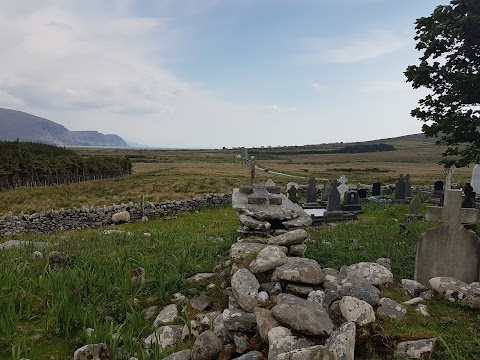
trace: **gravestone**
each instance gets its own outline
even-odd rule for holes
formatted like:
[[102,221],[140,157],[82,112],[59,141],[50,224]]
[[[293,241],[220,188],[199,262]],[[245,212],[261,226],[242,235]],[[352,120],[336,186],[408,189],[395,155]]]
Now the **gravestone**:
[[329,193],[327,203],[327,212],[336,212],[341,211],[340,194],[338,190],[338,184],[336,180],[332,183],[331,191]]
[[470,183],[473,189],[476,193],[480,193],[480,164],[476,164],[473,170]]
[[349,189],[347,185],[346,184],[348,180],[346,176],[344,175],[343,175],[337,180],[341,183],[340,184],[337,188],[340,195],[340,199],[344,199],[345,194]]
[[363,188],[357,190],[359,198],[362,199],[366,199],[367,197],[367,189]]
[[361,211],[361,207],[359,204],[359,199],[358,192],[354,190],[348,190],[344,195],[344,202],[341,208],[341,210],[346,211],[357,211],[355,212]]
[[412,195],[412,190],[411,186],[410,179],[411,178],[409,174],[408,173],[405,177],[405,197],[411,197]]
[[442,221],[441,225],[434,229],[428,230],[422,235],[417,243],[415,266],[415,279],[426,286],[432,277],[452,277],[467,283],[479,281],[480,249],[480,240],[475,233],[464,228],[461,223],[475,223],[478,211],[477,209],[461,209],[462,194],[461,190],[446,190],[444,207],[427,207],[426,221]]
[[374,182],[372,185],[372,196],[380,196],[381,194],[381,183],[379,182]]
[[293,202],[293,203],[298,204],[299,202],[297,195],[297,188],[295,186],[291,186],[288,190],[288,199]]
[[473,190],[473,188],[470,183],[465,183],[462,189],[464,193],[465,196],[463,197],[461,207],[464,208],[475,208],[475,200],[476,194]]
[[444,188],[444,182],[442,180],[438,180],[434,182],[434,195],[439,195],[443,194]]
[[415,220],[419,220],[423,219],[423,215],[421,213],[421,201],[420,197],[418,195],[414,196],[410,203],[410,213],[406,215],[406,220],[408,221]]
[[403,174],[400,174],[399,178],[395,186],[395,195],[394,199],[397,200],[405,200],[406,184],[404,179]]
[[324,186],[322,190],[322,201],[328,201],[328,196],[330,192],[332,187],[331,183],[327,180],[328,181],[324,182]]
[[253,188],[255,177],[255,157],[253,156],[252,155],[250,159],[251,175],[251,184],[250,184]]
[[451,187],[452,180],[454,169],[453,167],[447,167],[449,168],[445,168],[446,178],[445,185],[445,189],[450,191]]
[[316,203],[317,201],[317,193],[316,182],[314,177],[311,177],[309,181],[309,182],[307,190],[307,203]]

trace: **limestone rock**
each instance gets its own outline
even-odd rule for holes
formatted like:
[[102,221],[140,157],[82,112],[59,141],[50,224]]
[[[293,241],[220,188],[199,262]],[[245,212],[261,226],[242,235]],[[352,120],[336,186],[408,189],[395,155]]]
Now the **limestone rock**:
[[231,285],[233,293],[240,306],[247,312],[253,312],[253,310],[258,304],[258,290],[260,286],[258,281],[255,276],[249,270],[245,269],[240,269],[231,277]]
[[311,341],[306,338],[300,337],[293,335],[291,331],[287,328],[283,327],[275,327],[269,331],[268,336],[269,351],[268,356],[268,360],[278,360],[279,354],[288,352],[294,350],[316,345]]
[[426,287],[420,283],[414,280],[406,279],[402,279],[401,282],[404,289],[406,293],[413,297],[417,296],[422,292],[426,290]]
[[413,341],[409,341],[401,342],[397,345],[395,352],[397,354],[402,354],[414,359],[429,358],[429,356],[433,350],[436,340],[434,337],[429,339],[425,339]]
[[145,339],[144,344],[146,348],[150,348],[154,344],[158,344],[162,350],[163,349],[178,344],[182,339],[183,325],[171,325],[167,326],[162,326],[159,328]]
[[239,243],[237,242],[231,246],[230,252],[230,256],[233,261],[241,261],[255,258],[256,256],[266,245],[257,243],[253,243],[245,242]]
[[158,327],[160,325],[165,324],[172,323],[176,321],[178,317],[178,312],[177,307],[174,303],[169,305],[165,306],[160,312],[155,319],[153,325],[154,327]]
[[317,290],[310,292],[308,295],[307,300],[310,301],[317,303],[325,307],[324,305],[325,303],[326,292],[322,290]]
[[216,359],[223,349],[223,345],[220,339],[212,332],[207,330],[198,336],[192,348],[192,360],[212,360]]
[[316,346],[294,350],[284,353],[278,355],[278,360],[308,360],[312,359],[325,360],[336,360],[333,353],[326,348],[327,347],[320,345]]
[[285,290],[286,290],[287,293],[291,293],[301,295],[307,295],[313,291],[314,290],[313,287],[305,285],[291,283],[287,285]]
[[380,265],[384,266],[386,268],[391,271],[391,260],[388,258],[378,258],[375,262]]
[[392,272],[385,267],[376,263],[365,262],[361,262],[342,268],[339,275],[349,279],[353,279],[362,280],[377,286],[384,285],[393,281],[393,276]]
[[277,298],[277,305],[272,308],[272,313],[279,322],[288,327],[302,334],[319,337],[327,337],[334,329],[334,325],[325,309],[322,305],[288,294],[280,294]]
[[235,345],[236,351],[236,353],[241,354],[246,353],[249,349],[249,336],[245,333],[234,333],[233,336],[233,341]]
[[223,324],[226,330],[232,331],[255,332],[257,323],[255,315],[244,311],[239,309],[225,309],[222,314]]
[[315,285],[322,283],[324,276],[321,267],[315,260],[304,258],[288,258],[287,263],[281,266],[276,268],[272,275],[272,281],[278,281],[282,280]]
[[74,353],[74,360],[110,360],[110,354],[107,347],[103,342],[98,344],[92,344],[86,345],[78,349]]
[[385,297],[385,298],[380,299],[376,313],[379,318],[386,320],[400,320],[404,318],[407,312],[405,306],[398,303],[390,299]]
[[423,304],[418,304],[416,308],[414,309],[418,312],[423,316],[428,317],[431,315],[428,313],[427,306]]
[[307,249],[307,245],[303,244],[298,244],[296,245],[291,245],[289,248],[289,255],[291,256],[304,257]]
[[354,360],[355,341],[356,331],[356,326],[354,322],[347,322],[344,323],[330,335],[325,344],[325,345],[334,355],[336,360]]
[[243,214],[239,216],[239,220],[241,224],[247,226],[248,228],[260,231],[266,231],[270,230],[271,226],[270,222],[258,220],[250,216]]
[[338,291],[341,297],[346,296],[351,296],[367,302],[373,306],[377,305],[380,299],[381,294],[380,290],[366,281],[355,279],[347,279],[342,281],[341,286]]
[[307,238],[308,234],[305,230],[301,229],[296,229],[298,230],[293,230],[288,232],[268,239],[267,243],[271,245],[285,246],[289,246],[293,245],[300,244]]
[[282,222],[282,223],[286,229],[297,228],[310,226],[312,224],[312,220],[311,217],[306,214],[293,219],[292,219]]
[[271,311],[263,308],[258,307],[254,309],[254,313],[256,321],[258,331],[262,339],[266,343],[268,343],[268,333],[272,328],[277,327],[282,325],[276,320]]
[[405,305],[416,305],[424,301],[426,299],[424,299],[420,297],[417,297],[413,298],[402,303]]
[[339,303],[339,307],[343,317],[348,321],[352,321],[361,326],[362,326],[375,321],[375,314],[373,309],[371,305],[364,301],[350,296],[346,296],[341,299]]
[[250,265],[249,268],[250,271],[255,274],[264,272],[275,269],[275,268],[284,264],[287,262],[287,257],[283,251],[277,246],[267,246],[260,251],[255,259]]
[[471,308],[480,308],[480,283],[476,282],[469,285],[459,280],[449,277],[437,277],[429,280],[429,284],[432,289],[448,300]]
[[201,282],[203,281],[210,280],[216,276],[216,274],[214,273],[199,273],[195,275],[188,278],[187,279],[188,282],[193,283]]
[[213,302],[212,298],[205,294],[202,294],[190,300],[190,306],[194,309],[198,311],[203,311],[207,308],[213,304]]

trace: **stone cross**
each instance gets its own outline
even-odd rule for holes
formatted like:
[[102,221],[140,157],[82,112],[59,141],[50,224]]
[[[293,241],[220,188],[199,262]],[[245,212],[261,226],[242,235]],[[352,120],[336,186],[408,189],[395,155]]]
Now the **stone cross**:
[[445,190],[445,207],[427,207],[426,221],[442,221],[441,225],[435,229],[427,230],[421,237],[417,243],[415,266],[415,279],[426,286],[432,277],[452,277],[467,283],[479,281],[480,249],[480,240],[475,233],[464,228],[461,223],[475,223],[478,211],[477,209],[461,209],[462,194],[461,190]]
[[454,170],[454,168],[452,167],[446,167],[445,170],[446,175],[445,190],[450,190],[451,188],[452,178]]
[[337,188],[340,195],[340,199],[344,199],[345,194],[349,189],[346,183],[348,180],[346,176],[344,175],[343,175],[337,180],[341,183],[340,184]]
[[252,155],[250,159],[251,175],[251,185],[253,188],[255,177],[255,157],[253,156]]
[[311,177],[309,181],[309,184],[307,190],[307,203],[316,203],[317,201],[317,193],[316,182],[314,177]]

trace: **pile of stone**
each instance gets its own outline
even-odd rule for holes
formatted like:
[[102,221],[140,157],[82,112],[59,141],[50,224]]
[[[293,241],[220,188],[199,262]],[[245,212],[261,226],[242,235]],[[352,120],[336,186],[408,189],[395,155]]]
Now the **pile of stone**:
[[232,196],[232,204],[239,214],[239,218],[241,226],[237,233],[242,237],[256,236],[261,237],[280,235],[291,229],[300,228],[308,226],[312,223],[311,219],[299,205],[295,204],[283,195],[280,187],[273,185],[261,186],[256,185],[252,186],[243,186],[234,190]]

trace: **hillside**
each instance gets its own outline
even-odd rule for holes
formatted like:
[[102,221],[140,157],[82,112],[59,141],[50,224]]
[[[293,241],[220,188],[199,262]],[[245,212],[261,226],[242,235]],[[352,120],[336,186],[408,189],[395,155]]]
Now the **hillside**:
[[0,140],[13,141],[17,139],[21,141],[30,142],[36,142],[53,145],[62,146],[99,146],[128,147],[128,145],[122,138],[117,135],[111,134],[105,135],[95,131],[71,131],[61,125],[50,120],[33,115],[20,111],[10,109],[0,108]]

